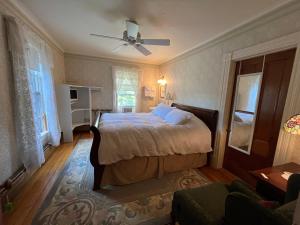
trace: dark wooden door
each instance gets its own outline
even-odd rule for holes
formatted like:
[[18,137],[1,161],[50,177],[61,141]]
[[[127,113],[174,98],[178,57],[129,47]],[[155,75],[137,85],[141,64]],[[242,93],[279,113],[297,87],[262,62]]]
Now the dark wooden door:
[[[276,149],[281,123],[283,111],[287,94],[291,74],[296,50],[294,49],[271,54],[264,56],[237,62],[235,75],[243,74],[254,73],[263,71],[262,81],[259,100],[256,117],[254,132],[250,154],[250,156],[242,152],[236,150],[228,146],[229,132],[228,134],[224,159],[224,167],[248,182],[254,184],[255,180],[250,174],[249,171],[272,166]],[[232,96],[236,96],[234,92]],[[230,128],[231,121],[230,120],[229,126]]]

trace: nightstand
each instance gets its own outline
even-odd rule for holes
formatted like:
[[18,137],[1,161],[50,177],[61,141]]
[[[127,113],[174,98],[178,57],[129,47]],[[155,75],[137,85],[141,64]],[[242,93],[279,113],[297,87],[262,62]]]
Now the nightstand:
[[295,163],[289,163],[287,164],[283,164],[283,165],[266,168],[250,172],[257,179],[256,190],[257,192],[267,199],[270,200],[278,201],[282,203],[284,202],[285,194],[287,190],[287,180],[282,177],[283,173],[283,172],[300,173],[300,165],[299,165]]

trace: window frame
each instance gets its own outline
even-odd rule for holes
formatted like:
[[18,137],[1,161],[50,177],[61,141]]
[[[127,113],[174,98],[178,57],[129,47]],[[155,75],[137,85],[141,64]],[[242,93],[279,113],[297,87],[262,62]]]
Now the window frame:
[[[122,113],[123,111],[123,109],[126,108],[131,108],[132,110],[132,112],[137,112],[136,111],[138,107],[138,99],[140,83],[140,76],[138,71],[132,71],[132,73],[135,73],[136,79],[134,83],[132,84],[128,84],[126,81],[123,85],[123,88],[120,89],[115,91],[116,105],[117,109],[121,110]],[[129,104],[125,105],[120,105],[120,101],[119,100],[120,96],[126,97],[133,97],[134,99],[134,105]],[[118,73],[123,73],[123,70],[121,69],[117,69],[116,72],[116,82],[116,86],[120,86],[118,84],[118,82],[122,82],[122,75],[118,75]],[[125,75],[124,78],[125,79],[126,79]],[[132,92],[132,94],[130,93],[128,92]],[[128,88],[128,89],[126,88],[127,86]]]

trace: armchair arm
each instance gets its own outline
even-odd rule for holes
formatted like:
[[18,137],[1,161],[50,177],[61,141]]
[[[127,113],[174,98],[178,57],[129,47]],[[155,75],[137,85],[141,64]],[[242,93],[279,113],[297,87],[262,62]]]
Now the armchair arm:
[[244,182],[240,180],[234,180],[229,186],[228,188],[230,192],[238,192],[243,194],[255,200],[262,200],[262,198],[253,190],[252,189],[249,185]]
[[172,210],[171,215],[172,219],[174,222],[178,222],[183,225],[193,225],[200,224],[211,225],[215,225],[211,220],[209,212],[204,208],[199,205],[191,196],[183,192],[174,192],[174,196],[172,204]]
[[287,190],[285,197],[285,203],[287,203],[293,201],[297,199],[300,191],[300,174],[293,174],[289,177],[288,181]]
[[225,207],[225,224],[236,225],[242,225],[240,224],[247,225],[287,225],[286,221],[271,210],[264,207],[257,203],[257,200],[249,197],[243,194],[236,192],[232,192],[234,193],[229,194],[226,200]]

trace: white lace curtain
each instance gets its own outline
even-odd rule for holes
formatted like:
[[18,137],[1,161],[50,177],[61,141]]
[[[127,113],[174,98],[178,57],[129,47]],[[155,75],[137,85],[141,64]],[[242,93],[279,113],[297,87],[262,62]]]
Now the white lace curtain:
[[47,51],[47,46],[42,41],[37,44],[39,53],[39,56],[31,54],[30,47],[33,43],[24,27],[20,26],[13,17],[5,16],[5,20],[7,35],[9,51],[11,58],[14,86],[15,116],[16,126],[17,146],[23,163],[28,172],[32,172],[37,168],[45,161],[42,143],[41,140],[41,128],[39,114],[40,106],[32,90],[32,85],[30,77],[30,69],[33,64],[39,65],[44,77],[43,82],[45,93],[43,97],[45,98],[46,110],[47,115],[49,115],[48,119],[50,142],[54,145],[59,145],[60,133],[57,117],[56,103],[54,93],[54,89],[51,72],[51,61],[48,56]]
[[15,96],[15,115],[16,125],[17,147],[26,170],[30,172],[41,166],[44,161],[44,155],[41,141],[39,137],[38,129],[36,127],[36,121],[34,105],[30,90],[29,79],[27,71],[27,66],[25,54],[25,39],[22,30],[13,17],[5,17],[7,35],[8,39],[9,51],[11,58]]
[[[28,69],[35,68],[41,73],[42,77],[42,86],[41,88],[43,92],[42,96],[47,120],[48,142],[50,144],[53,146],[57,146],[60,144],[61,132],[58,117],[57,106],[56,102],[55,89],[52,74],[53,61],[52,52],[48,45],[35,34],[29,30],[25,30],[25,37],[27,41],[27,57],[29,65]],[[37,107],[39,107],[39,103],[36,101]],[[34,81],[30,79],[30,83]],[[39,54],[34,54],[37,52]],[[30,73],[30,71],[27,72]]]
[[122,112],[123,107],[131,107],[133,110],[133,112],[140,112],[140,102],[141,98],[140,93],[141,95],[140,88],[141,72],[136,68],[121,67],[117,66],[113,66],[112,70],[113,82],[113,108],[114,112]]

